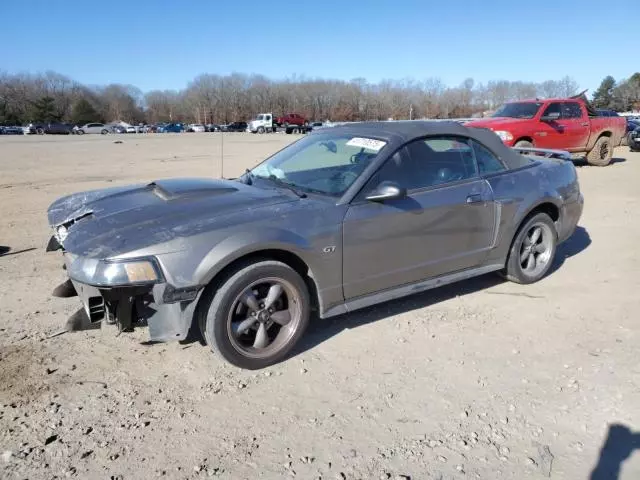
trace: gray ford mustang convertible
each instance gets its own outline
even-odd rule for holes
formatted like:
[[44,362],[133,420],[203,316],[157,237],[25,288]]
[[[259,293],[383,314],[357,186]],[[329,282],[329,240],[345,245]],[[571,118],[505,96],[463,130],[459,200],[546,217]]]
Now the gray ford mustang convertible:
[[574,166],[561,152],[505,148],[494,132],[449,122],[373,122],[332,127],[309,134],[275,154],[237,179],[177,179],[77,193],[57,200],[48,208],[48,219],[54,233],[46,250],[62,250],[69,280],[55,289],[58,296],[78,295],[84,307],[66,323],[69,330],[93,328],[104,322],[125,331],[146,324],[152,341],[183,340],[192,329],[199,329],[212,349],[237,366],[255,370],[282,360],[304,333],[313,311],[322,319],[489,272],[501,272],[507,279],[524,284],[538,281],[550,270],[558,244],[573,234],[584,206]]

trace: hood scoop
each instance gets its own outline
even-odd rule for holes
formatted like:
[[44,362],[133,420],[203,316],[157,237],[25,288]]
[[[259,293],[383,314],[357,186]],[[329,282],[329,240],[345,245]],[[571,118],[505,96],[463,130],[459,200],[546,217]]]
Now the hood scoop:
[[152,191],[158,197],[166,201],[177,200],[187,198],[191,199],[199,197],[207,197],[231,193],[238,191],[238,189],[227,182],[218,180],[197,178],[198,179],[178,179],[160,180],[149,183],[146,187]]

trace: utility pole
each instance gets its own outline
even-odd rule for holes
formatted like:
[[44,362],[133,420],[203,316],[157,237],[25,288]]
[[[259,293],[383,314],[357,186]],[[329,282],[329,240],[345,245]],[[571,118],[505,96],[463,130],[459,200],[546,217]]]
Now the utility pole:
[[411,103],[410,105],[409,116],[410,117],[409,120],[412,120],[413,107]]
[[[221,164],[221,179],[224,179],[224,131],[221,129]],[[224,81],[225,80],[221,79],[221,92],[220,99],[221,97],[221,102],[224,106]],[[226,107],[225,110],[225,123],[227,122],[226,117]]]

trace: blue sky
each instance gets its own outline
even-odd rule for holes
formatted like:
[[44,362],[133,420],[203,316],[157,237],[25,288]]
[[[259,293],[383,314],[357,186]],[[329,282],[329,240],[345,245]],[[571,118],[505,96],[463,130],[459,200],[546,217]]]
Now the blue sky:
[[10,73],[54,70],[87,84],[130,83],[145,91],[153,89],[181,89],[199,73],[260,73],[275,79],[297,75],[348,80],[359,76],[374,82],[384,79],[437,77],[453,87],[469,76],[482,83],[494,79],[541,81],[569,75],[592,93],[604,76],[611,74],[617,79],[630,76],[640,65],[630,62],[629,43],[633,20],[624,16],[632,2],[609,1],[604,16],[600,1],[588,0],[525,1],[483,0],[434,1],[424,0],[315,0],[309,1],[201,0],[138,0],[69,2],[45,0],[10,0],[0,3],[0,15],[4,20],[0,35],[0,69]]

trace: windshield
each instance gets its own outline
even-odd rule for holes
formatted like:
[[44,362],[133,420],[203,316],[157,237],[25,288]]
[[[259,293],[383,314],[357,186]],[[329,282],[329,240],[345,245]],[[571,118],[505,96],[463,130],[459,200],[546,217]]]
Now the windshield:
[[534,117],[542,105],[542,103],[525,102],[521,103],[507,103],[501,106],[491,117],[503,117],[518,118],[529,119]]
[[349,188],[386,145],[385,141],[345,134],[328,133],[320,135],[311,135],[292,144],[274,155],[250,171],[251,176],[283,182],[303,190],[334,196],[340,196]]

